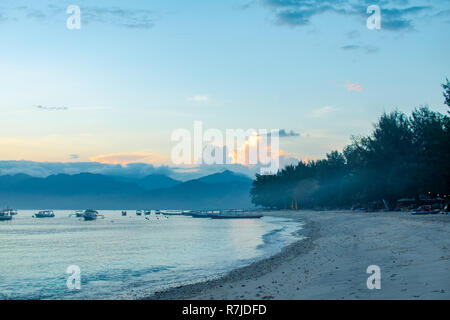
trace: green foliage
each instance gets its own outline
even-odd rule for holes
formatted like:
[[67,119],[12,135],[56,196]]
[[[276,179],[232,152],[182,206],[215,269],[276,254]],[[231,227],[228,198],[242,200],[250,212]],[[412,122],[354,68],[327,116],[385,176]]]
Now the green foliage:
[[446,79],[446,84],[443,84],[442,86],[444,90],[444,93],[443,93],[445,100],[445,104],[450,107],[450,83],[448,79]]
[[430,192],[434,194],[450,194],[450,156],[448,150],[450,139],[450,122],[448,116],[432,111],[426,106],[413,111],[410,117],[398,111],[383,114],[375,125],[372,134],[366,137],[352,137],[352,143],[344,148],[343,152],[334,151],[327,155],[326,159],[308,162],[300,162],[294,166],[289,166],[281,170],[275,175],[257,175],[251,190],[252,203],[266,207],[283,209],[292,207],[295,202],[301,208],[324,207],[332,208],[345,207],[358,203],[365,204],[383,199],[392,205],[401,197],[415,197]]

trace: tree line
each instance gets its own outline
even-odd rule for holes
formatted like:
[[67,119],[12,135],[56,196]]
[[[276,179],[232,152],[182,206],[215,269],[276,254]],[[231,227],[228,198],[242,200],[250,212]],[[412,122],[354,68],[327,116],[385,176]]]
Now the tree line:
[[[397,110],[382,115],[374,126],[373,132],[367,136],[351,136],[351,143],[344,148],[342,152],[332,150],[325,159],[307,162],[301,161],[296,165],[287,166],[273,175],[256,175],[250,194],[254,204],[268,208],[345,208],[357,204],[366,205],[371,202],[383,200],[392,208],[399,198],[417,198],[424,195],[432,197],[450,195],[450,155],[449,151],[450,133],[450,119],[448,115],[433,111],[426,107],[415,108],[410,116]],[[445,104],[450,107],[450,84],[448,80],[443,85]]]

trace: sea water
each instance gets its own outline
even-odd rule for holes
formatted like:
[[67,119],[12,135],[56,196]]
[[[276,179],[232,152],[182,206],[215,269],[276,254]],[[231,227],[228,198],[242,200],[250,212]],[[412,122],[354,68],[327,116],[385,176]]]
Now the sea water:
[[[301,228],[301,224],[287,219],[267,216],[260,219],[239,219],[221,220],[192,218],[188,216],[136,216],[134,211],[123,217],[120,211],[99,211],[105,216],[94,221],[85,221],[70,215],[74,211],[55,211],[56,218],[33,219],[33,211],[21,211],[11,222],[0,222],[0,299],[120,299],[139,298],[169,287],[215,278],[235,269],[272,255],[299,238],[294,233]],[[81,286],[79,290],[67,285],[68,279],[72,274],[67,272],[70,265],[80,269],[79,275]]]

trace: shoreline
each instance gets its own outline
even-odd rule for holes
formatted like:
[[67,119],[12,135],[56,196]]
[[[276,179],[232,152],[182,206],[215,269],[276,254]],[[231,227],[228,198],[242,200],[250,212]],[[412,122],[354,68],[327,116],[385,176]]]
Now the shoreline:
[[[317,235],[317,228],[314,223],[298,216],[292,219],[298,222],[301,222],[303,225],[293,233],[295,236],[300,235],[304,238],[296,240],[282,249],[282,250],[274,255],[262,259],[245,266],[234,269],[217,278],[169,288],[165,290],[158,291],[149,296],[140,298],[140,300],[179,300],[188,299],[196,292],[212,289],[216,287],[222,287],[224,283],[228,283],[248,279],[254,277],[255,272],[262,274],[269,273],[273,267],[278,265],[285,261],[302,254],[312,249],[313,241]],[[280,217],[272,214],[266,214],[266,216],[271,216]],[[291,218],[284,216],[282,217]]]
[[[450,299],[450,281],[445,282],[450,271],[450,215],[426,216],[413,216],[409,213],[389,212],[366,213],[329,211],[318,212],[308,211],[278,211],[264,214],[270,216],[290,218],[303,223],[303,229],[297,231],[304,237],[287,246],[275,255],[231,271],[220,278],[171,288],[140,298],[146,300],[224,300],[235,299],[239,300],[290,299]],[[369,265],[380,265],[382,290],[368,290],[366,283],[369,276],[365,271]]]

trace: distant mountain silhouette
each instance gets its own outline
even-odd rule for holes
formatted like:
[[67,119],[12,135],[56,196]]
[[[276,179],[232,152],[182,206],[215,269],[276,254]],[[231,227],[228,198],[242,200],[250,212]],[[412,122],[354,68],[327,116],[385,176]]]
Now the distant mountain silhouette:
[[144,178],[135,180],[125,179],[97,174],[85,173],[73,175],[60,174],[42,178],[33,177],[22,174],[11,176],[0,176],[0,206],[8,206],[20,209],[80,209],[90,207],[100,209],[137,209],[141,208],[176,209],[231,208],[245,208],[251,206],[249,195],[252,180],[245,176],[229,171],[225,171],[182,183],[163,175],[151,175]]
[[159,174],[152,174],[142,178],[137,178],[137,179],[125,177],[115,177],[116,180],[123,182],[134,183],[146,190],[153,190],[163,188],[169,188],[182,183],[182,182],[171,178],[165,175]]
[[204,183],[213,184],[220,183],[241,182],[247,182],[251,183],[252,179],[242,174],[235,173],[231,171],[227,170],[220,173],[217,173],[202,177],[196,180]]

